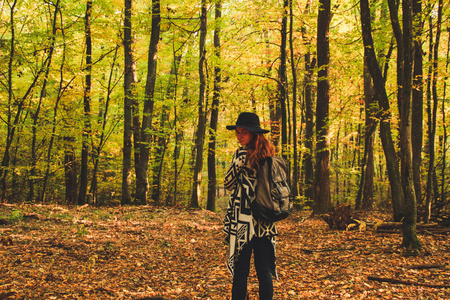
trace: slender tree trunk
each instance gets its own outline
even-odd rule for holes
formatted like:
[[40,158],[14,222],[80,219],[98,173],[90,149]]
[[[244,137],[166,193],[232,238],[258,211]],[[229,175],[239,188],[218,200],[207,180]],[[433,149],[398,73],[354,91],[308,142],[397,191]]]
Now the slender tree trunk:
[[295,60],[294,53],[294,46],[293,33],[294,29],[293,26],[294,21],[293,6],[293,0],[289,0],[289,15],[290,21],[289,36],[290,58],[291,62],[292,82],[292,93],[293,91],[292,100],[292,115],[293,146],[293,182],[291,183],[293,196],[296,197],[300,194],[298,192],[299,170],[298,152],[297,119],[297,73]]
[[216,211],[216,189],[217,191],[216,183],[217,179],[216,170],[216,157],[215,153],[216,149],[216,136],[218,120],[221,88],[220,89],[221,81],[221,50],[220,52],[221,43],[220,39],[221,35],[222,1],[218,0],[215,3],[215,19],[214,42],[216,64],[214,68],[214,80],[213,97],[211,113],[210,128],[210,136],[208,154],[208,188],[207,209],[211,211]]
[[372,30],[369,5],[368,0],[360,0],[362,32],[364,45],[365,55],[370,73],[373,80],[375,96],[378,100],[379,107],[380,129],[380,135],[386,159],[387,168],[391,190],[392,199],[394,211],[394,220],[399,221],[403,218],[404,198],[402,187],[398,161],[391,133],[390,118],[390,106],[385,87],[385,82],[376,57],[372,35]]
[[132,199],[131,192],[132,154],[133,144],[132,146],[133,124],[133,113],[132,104],[135,99],[136,69],[136,62],[134,57],[133,48],[134,41],[132,29],[132,0],[124,0],[125,8],[124,31],[124,82],[124,122],[123,151],[122,174],[122,191],[121,204],[124,205],[131,204]]
[[[314,165],[313,161],[314,145],[314,114],[312,88],[312,78],[315,65],[315,60],[311,60],[310,45],[307,36],[306,27],[302,25],[302,32],[304,43],[307,49],[304,55],[305,67],[304,80],[304,88],[303,93],[305,117],[305,131],[304,144],[306,151],[303,155],[304,185],[305,183],[304,194],[307,200],[310,201],[314,198],[314,190],[313,186],[314,182]],[[310,1],[308,1],[304,13],[306,16],[310,10]]]
[[[0,170],[0,177],[2,192],[2,200],[6,199],[6,179],[10,162],[10,148],[13,140],[15,128],[12,123],[12,119],[13,91],[13,65],[15,54],[15,7],[18,1],[16,0],[9,3],[10,9],[10,31],[11,33],[8,66],[8,105],[7,128],[7,133],[6,138],[5,149]],[[18,120],[17,116],[20,116],[22,108],[23,102],[19,103],[16,118]]]
[[178,203],[178,188],[179,174],[181,171],[182,165],[179,169],[178,165],[181,151],[181,143],[183,139],[184,134],[182,130],[179,128],[178,121],[178,109],[176,105],[175,104],[174,111],[174,125],[173,125],[175,132],[175,142],[173,154],[174,166],[174,180],[173,185],[171,185],[173,188],[173,199],[172,204],[175,205]]
[[399,114],[401,119],[403,113],[400,109],[402,102],[403,92],[402,92],[404,84],[403,81],[403,73],[404,75],[403,66],[404,68],[403,61],[404,61],[403,56],[405,52],[403,48],[404,44],[402,42],[403,35],[398,16],[398,11],[400,0],[388,0],[389,10],[390,14],[391,24],[397,44],[397,88],[398,86],[397,93],[397,102],[399,109]]
[[47,93],[46,89],[49,76],[52,59],[54,50],[55,40],[55,36],[57,28],[56,25],[56,20],[59,8],[60,1],[58,0],[55,7],[52,23],[52,31],[50,39],[50,44],[48,47],[48,55],[43,65],[45,71],[39,99],[36,109],[32,115],[33,121],[32,132],[31,155],[31,165],[29,183],[29,192],[27,196],[27,201],[30,202],[34,201],[35,195],[34,185],[36,180],[37,174],[37,151],[36,147],[37,139],[37,132],[39,124],[40,111],[42,107],[42,103]]
[[197,132],[195,146],[195,158],[194,173],[192,194],[191,201],[191,207],[195,208],[199,208],[199,200],[201,193],[201,176],[203,165],[203,150],[205,135],[205,110],[204,105],[205,101],[206,81],[205,67],[206,61],[206,52],[205,47],[206,43],[207,23],[207,4],[206,0],[202,0],[200,20],[200,29],[199,52],[199,78],[200,82],[199,89],[198,112],[198,119]]
[[150,152],[151,130],[154,102],[154,96],[156,80],[157,58],[157,53],[160,34],[160,25],[161,21],[160,8],[160,0],[152,0],[152,27],[148,58],[147,80],[145,90],[145,97],[140,141],[139,164],[136,170],[136,199],[139,204],[147,204],[147,195],[149,187],[148,180],[148,175]]
[[82,205],[87,202],[86,195],[87,195],[88,175],[89,142],[89,138],[91,134],[91,129],[90,116],[91,112],[90,103],[91,95],[90,97],[92,81],[91,83],[92,63],[92,54],[91,23],[92,0],[87,0],[86,8],[85,21],[86,65],[85,71],[86,69],[84,92],[84,125],[82,137],[81,166],[80,177],[80,187],[78,197],[78,205]]
[[287,59],[287,24],[289,4],[289,0],[284,0],[283,4],[281,28],[280,63],[278,74],[278,79],[277,98],[278,102],[277,106],[281,107],[280,108],[281,118],[281,153],[283,157],[287,160],[288,155],[287,152],[288,141],[287,130],[287,98],[288,94],[287,89],[287,73],[286,69]]
[[414,43],[414,61],[413,80],[412,101],[412,121],[412,138],[413,172],[414,185],[416,197],[416,201],[419,205],[422,201],[422,189],[421,170],[422,158],[423,136],[423,59],[422,42],[421,40],[423,24],[422,19],[422,1],[418,0],[414,0],[413,3],[414,28],[415,32]]
[[27,197],[27,202],[33,202],[35,197],[35,183],[37,175],[37,150],[36,146],[37,140],[37,129],[39,125],[39,117],[42,104],[44,97],[46,97],[46,88],[50,67],[51,62],[51,58],[54,48],[54,40],[52,45],[49,47],[50,51],[49,55],[44,63],[45,73],[43,83],[41,90],[39,100],[36,109],[32,115],[33,123],[32,130],[31,155],[31,164],[30,175],[28,181],[29,189]]
[[[63,88],[64,78],[64,68],[66,56],[66,46],[65,41],[63,42],[62,61],[59,70],[60,79],[59,80],[59,87],[57,96],[53,110],[52,132],[47,151],[46,164],[46,168],[40,200],[41,203],[44,203],[46,199],[47,188],[48,182],[50,179],[50,172],[52,157],[52,150],[56,134],[57,124],[57,117],[59,106],[59,104],[64,92],[71,84],[75,77],[73,77]],[[63,38],[65,35],[63,25],[61,30]],[[61,2],[58,0],[57,5],[59,7]],[[57,12],[61,15],[61,12],[59,8]],[[61,24],[63,24],[62,17],[61,17]]]
[[377,127],[376,114],[377,109],[373,91],[373,86],[372,81],[367,64],[366,59],[364,59],[364,88],[365,110],[364,149],[364,155],[361,164],[361,171],[362,169],[360,186],[356,202],[356,209],[370,210],[373,206],[373,195],[374,191],[373,187],[374,173],[374,149],[373,151],[375,132]]
[[[167,128],[166,128],[170,113],[168,105],[163,104],[163,106],[159,118],[159,132],[158,136],[155,136],[154,158],[152,174],[152,182],[151,187],[152,195],[152,199],[155,205],[159,206],[163,204],[161,201],[161,185],[163,170],[164,159],[167,147]],[[169,89],[172,87],[170,87],[173,83],[169,82]]]
[[327,213],[331,206],[330,183],[330,170],[329,131],[329,83],[328,79],[329,57],[329,26],[331,18],[331,5],[330,0],[320,0],[319,5],[318,21],[317,40],[317,50],[318,76],[317,93],[316,116],[316,134],[317,138],[316,151],[316,166],[315,189],[315,195],[314,214]]
[[428,171],[427,193],[426,204],[426,215],[425,221],[429,223],[431,216],[431,209],[432,203],[438,195],[434,193],[434,198],[433,196],[432,189],[437,189],[433,184],[433,176],[435,176],[435,142],[437,123],[438,97],[437,85],[438,77],[438,70],[439,48],[441,31],[442,21],[442,17],[443,1],[439,0],[438,5],[437,19],[436,28],[436,36],[435,41],[433,46],[432,77],[432,84],[431,89],[433,102],[432,123],[429,138],[429,147],[430,155]]
[[[178,202],[178,199],[183,197],[179,191],[179,176],[184,165],[186,157],[186,152],[183,153],[183,158],[181,163],[179,166],[179,160],[181,155],[182,143],[185,135],[183,129],[182,121],[180,118],[179,111],[184,112],[186,105],[190,105],[189,100],[189,85],[184,85],[182,91],[182,101],[180,106],[174,104],[174,121],[173,126],[175,133],[175,142],[173,154],[174,165],[174,169],[175,175],[174,174],[173,193],[173,203],[175,206]],[[185,65],[190,66],[190,60],[188,58]],[[190,78],[190,72],[184,75],[188,78]]]
[[75,138],[72,136],[66,135],[68,136],[64,136],[64,144],[65,154],[64,159],[65,181],[65,197],[66,203],[71,205],[75,205],[77,201],[77,177],[76,160],[74,146]]
[[[49,52],[46,60],[44,63],[45,69],[44,80],[42,84],[41,95],[40,93],[38,106],[33,117],[33,130],[32,128],[33,136],[31,145],[31,168],[30,172],[31,174],[30,187],[28,197],[28,201],[34,201],[34,183],[35,179],[32,177],[36,177],[37,173],[36,143],[37,139],[36,133],[38,126],[38,121],[43,99],[47,96],[47,84],[50,72],[50,67],[52,63],[53,53],[55,48],[56,30],[57,32],[56,20],[58,16],[59,10],[60,0],[57,0],[55,4],[55,8],[53,16],[52,25],[52,34],[50,38],[51,41],[48,50]],[[42,193],[45,193],[45,187],[43,187]],[[49,139],[53,139],[52,135]],[[43,196],[39,199],[43,200]]]
[[102,113],[102,107],[103,103],[100,103],[100,111],[98,117],[99,126],[101,127],[99,139],[97,147],[95,147],[94,156],[94,165],[92,173],[92,178],[90,192],[92,196],[92,200],[94,205],[98,205],[98,181],[97,176],[99,167],[101,152],[106,141],[106,137],[105,135],[108,116],[109,106],[113,89],[115,85],[112,82],[116,63],[118,51],[119,47],[116,47],[113,62],[111,66],[108,82],[106,93],[106,100],[104,104],[104,110]]
[[404,52],[403,57],[403,87],[402,91],[403,95],[400,110],[401,111],[400,128],[400,141],[402,172],[402,178],[405,201],[405,214],[402,227],[403,233],[403,241],[402,246],[411,251],[416,251],[421,248],[417,235],[416,229],[417,211],[417,205],[414,187],[412,157],[411,126],[411,115],[413,60],[413,43],[412,20],[412,4],[411,0],[402,0],[403,22],[403,48]]
[[[273,92],[270,85],[267,82],[264,87],[266,92],[268,96],[269,114],[270,122],[270,139],[271,143],[275,146],[276,152],[279,152],[280,138],[281,134],[280,129],[281,129],[280,124],[281,115],[280,108],[278,104],[276,96],[273,96]],[[265,58],[264,56],[266,66],[267,66],[265,74],[266,77],[271,77],[271,68],[269,67],[272,63],[270,58],[271,52],[270,48],[273,46],[270,44],[269,35],[269,31],[264,28],[262,32],[262,39],[264,40],[265,48]],[[254,112],[256,112],[256,105],[254,100],[252,96],[252,103],[251,107]]]
[[428,172],[426,181],[425,200],[425,206],[424,215],[420,217],[426,221],[428,214],[426,210],[427,205],[430,200],[432,196],[431,194],[433,189],[432,184],[432,177],[433,167],[434,163],[431,163],[432,159],[434,162],[434,138],[432,138],[433,134],[433,125],[432,102],[432,82],[433,66],[432,62],[433,58],[433,31],[432,16],[429,16],[429,35],[428,56],[429,66],[428,64],[427,81],[426,103],[427,123],[427,138],[428,136],[427,145],[428,157],[429,159],[427,169]]
[[177,82],[176,78],[178,70],[179,65],[181,60],[181,55],[174,54],[174,59],[170,73],[170,78],[168,84],[165,100],[162,107],[162,111],[160,115],[159,124],[159,133],[156,138],[155,157],[153,172],[152,194],[152,198],[156,205],[161,205],[161,185],[162,179],[164,158],[167,148],[167,132],[168,124],[170,113],[169,101],[174,100],[177,87]]
[[[442,116],[443,129],[442,148],[442,156],[441,179],[440,204],[437,208],[437,212],[439,212],[447,201],[447,197],[445,192],[447,183],[446,180],[446,164],[447,158],[446,154],[447,150],[447,140],[448,138],[446,120],[446,108],[445,101],[442,101],[442,112],[441,110]],[[449,74],[450,56],[450,27],[447,27],[447,33],[449,34],[448,38],[447,47],[446,61],[445,74]],[[448,75],[446,75],[444,80],[443,91],[443,99],[446,99],[447,84],[448,80]]]
[[[26,107],[25,101],[32,95],[41,75],[44,71],[44,66],[47,64],[43,64],[39,70],[34,75],[33,80],[24,95],[24,96],[14,101],[13,90],[13,72],[14,66],[13,66],[15,51],[14,11],[16,2],[13,2],[10,7],[11,11],[11,29],[10,56],[8,66],[8,105],[7,128],[7,133],[4,154],[2,160],[0,171],[0,185],[2,190],[1,195],[2,199],[6,199],[6,191],[7,187],[6,180],[8,174],[8,170],[10,166],[11,152],[16,129],[22,117],[22,115]],[[13,117],[14,105],[16,107],[14,119]],[[23,121],[27,118],[25,117]]]

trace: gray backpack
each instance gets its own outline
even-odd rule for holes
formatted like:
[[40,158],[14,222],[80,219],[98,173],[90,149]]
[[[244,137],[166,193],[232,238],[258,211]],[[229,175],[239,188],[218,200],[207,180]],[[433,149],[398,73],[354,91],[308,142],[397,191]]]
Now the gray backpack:
[[282,157],[267,157],[263,162],[258,172],[258,176],[256,190],[256,198],[251,202],[251,207],[254,217],[271,222],[275,222],[286,218],[292,213],[293,209],[291,189],[290,188],[287,179],[289,175],[288,174],[286,163]]

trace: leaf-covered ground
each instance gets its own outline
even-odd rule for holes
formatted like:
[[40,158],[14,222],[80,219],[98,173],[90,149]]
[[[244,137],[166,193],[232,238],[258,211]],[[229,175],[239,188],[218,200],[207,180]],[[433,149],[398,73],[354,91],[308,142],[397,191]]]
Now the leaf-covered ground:
[[[229,299],[231,287],[231,278],[225,266],[227,248],[224,244],[221,223],[222,215],[200,210],[169,209],[150,207],[100,208],[83,207],[69,209],[58,206],[39,206],[33,205],[19,206],[0,204],[0,299],[151,299],[158,296],[167,299]],[[279,281],[275,283],[275,299],[450,299],[450,242],[448,234],[423,232],[419,235],[426,252],[423,256],[404,258],[400,250],[401,236],[399,232],[381,233],[370,230],[333,231],[320,219],[310,218],[308,212],[298,212],[286,220],[280,222],[277,249]],[[250,299],[257,299],[257,282],[253,267],[249,287]],[[381,282],[369,280],[369,276],[400,280],[404,283]],[[372,214],[366,221],[380,220],[388,216]]]

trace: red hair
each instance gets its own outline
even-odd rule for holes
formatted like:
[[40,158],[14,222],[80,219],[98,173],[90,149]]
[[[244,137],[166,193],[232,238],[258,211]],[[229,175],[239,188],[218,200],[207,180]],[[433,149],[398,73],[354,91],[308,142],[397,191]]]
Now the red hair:
[[263,159],[267,157],[275,155],[275,148],[267,139],[262,133],[253,133],[253,137],[251,141],[247,146],[248,152],[247,159],[251,167],[258,170]]

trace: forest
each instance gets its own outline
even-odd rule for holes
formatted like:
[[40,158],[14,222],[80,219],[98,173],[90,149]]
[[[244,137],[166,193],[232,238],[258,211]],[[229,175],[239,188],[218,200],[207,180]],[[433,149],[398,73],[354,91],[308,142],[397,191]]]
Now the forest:
[[337,204],[348,204],[358,210],[388,209],[394,221],[403,221],[403,246],[413,249],[421,248],[416,236],[416,222],[442,219],[449,208],[448,129],[448,87],[450,40],[450,4],[444,0],[306,1],[188,1],[92,0],[80,1],[58,0],[51,1],[1,0],[0,143],[0,192],[3,203],[50,203],[99,206],[142,205],[201,208],[216,212],[226,205],[227,198],[221,182],[237,145],[233,132],[225,130],[225,126],[234,123],[240,111],[254,111],[260,115],[263,127],[271,129],[270,139],[289,164],[296,207],[312,209],[315,214],[329,213]]

